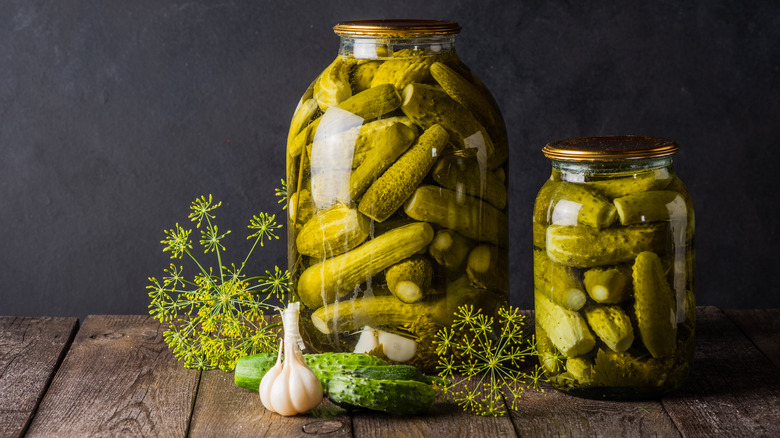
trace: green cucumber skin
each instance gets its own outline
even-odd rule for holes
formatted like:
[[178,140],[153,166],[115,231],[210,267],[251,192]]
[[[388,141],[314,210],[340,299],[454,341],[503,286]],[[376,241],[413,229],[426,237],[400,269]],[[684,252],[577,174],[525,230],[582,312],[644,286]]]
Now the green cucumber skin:
[[666,281],[662,265],[658,256],[651,252],[642,252],[637,256],[633,269],[634,294],[635,302],[634,307],[640,336],[644,345],[654,358],[664,358],[673,354],[676,347],[677,326],[676,319],[676,301],[674,293]]
[[[320,381],[325,389],[333,375],[363,367],[389,365],[386,361],[378,357],[360,353],[321,353],[319,354],[303,354],[304,360]],[[267,371],[276,364],[277,353],[260,353],[240,358],[237,362],[234,375],[234,381],[237,386],[257,392],[261,381]]]
[[548,227],[546,237],[546,248],[549,258],[553,261],[569,266],[581,268],[588,268],[609,265],[614,265],[631,261],[641,252],[648,251],[663,253],[668,241],[668,225],[660,223],[643,226],[631,226],[598,230],[593,227],[552,225]]
[[430,384],[412,380],[379,380],[354,376],[346,374],[337,374],[329,381],[327,391],[329,399],[334,403],[351,405],[399,415],[413,415],[422,414],[428,411],[435,401],[435,390]]
[[658,190],[639,193],[617,198],[613,201],[622,225],[627,225],[638,224],[646,222],[667,221],[671,219],[675,216],[684,218],[686,213],[686,203],[682,196],[677,192],[665,190]]
[[[558,223],[562,225],[568,225],[581,224],[600,229],[608,227],[617,219],[616,207],[605,197],[585,184],[567,183],[556,184],[555,190],[550,199],[552,207],[552,223]],[[564,205],[568,206],[565,208],[559,208]],[[559,213],[562,217],[556,217]],[[574,206],[578,207],[572,210]]]

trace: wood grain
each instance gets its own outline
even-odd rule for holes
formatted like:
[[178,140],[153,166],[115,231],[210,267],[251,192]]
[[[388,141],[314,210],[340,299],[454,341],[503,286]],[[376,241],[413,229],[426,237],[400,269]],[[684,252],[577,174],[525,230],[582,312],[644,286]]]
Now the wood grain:
[[326,401],[313,413],[289,417],[285,417],[266,410],[261,403],[257,393],[237,386],[233,383],[234,374],[220,371],[207,371],[202,374],[197,400],[192,417],[190,432],[190,437],[292,437],[305,436],[309,437],[324,436],[337,438],[352,436],[351,420],[343,411]]
[[17,437],[23,434],[33,416],[40,401],[43,396],[75,335],[78,325],[78,318],[47,318],[0,317],[0,437]]
[[771,363],[727,316],[716,307],[697,308],[697,332],[695,357],[691,375],[681,390],[664,398],[663,405],[683,435],[687,437],[734,436],[780,436],[780,374],[777,366]]
[[745,310],[726,310],[725,313],[742,331],[767,357],[776,367],[780,368],[780,309],[749,309]]
[[28,437],[55,436],[59,437],[142,436],[182,437],[186,435],[200,373],[194,370],[186,370],[176,360],[163,341],[163,328],[149,316],[89,316],[85,320],[38,410],[28,431]]
[[354,436],[364,438],[376,438],[417,437],[421,438],[436,437],[462,437],[466,438],[477,437],[517,437],[511,421],[508,417],[483,417],[468,413],[464,413],[460,407],[452,403],[437,401],[427,415],[419,416],[399,416],[363,411],[355,411],[352,416]]
[[572,396],[554,390],[549,385],[545,385],[545,392],[526,391],[518,405],[518,409],[510,413],[519,436],[596,436],[611,437],[656,436],[672,437],[681,435],[658,400],[631,401],[611,401],[586,399]]

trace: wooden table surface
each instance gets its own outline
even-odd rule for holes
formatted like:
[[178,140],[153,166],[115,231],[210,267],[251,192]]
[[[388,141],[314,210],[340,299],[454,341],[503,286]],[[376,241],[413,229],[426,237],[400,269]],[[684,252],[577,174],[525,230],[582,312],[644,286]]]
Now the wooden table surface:
[[427,416],[401,417],[367,412],[352,412],[322,409],[319,416],[306,415],[282,417],[264,410],[256,393],[234,386],[232,372],[186,370],[176,361],[162,340],[163,328],[148,316],[88,316],[81,326],[76,318],[20,317],[0,317],[0,437],[192,436],[201,437],[262,436],[392,437],[607,436],[780,436],[780,310],[721,310],[714,307],[702,307],[698,309],[696,354],[692,373],[683,389],[658,400],[617,402],[580,399],[549,390],[544,393],[527,391],[517,410],[504,417],[481,417],[462,412],[458,406],[438,401]]

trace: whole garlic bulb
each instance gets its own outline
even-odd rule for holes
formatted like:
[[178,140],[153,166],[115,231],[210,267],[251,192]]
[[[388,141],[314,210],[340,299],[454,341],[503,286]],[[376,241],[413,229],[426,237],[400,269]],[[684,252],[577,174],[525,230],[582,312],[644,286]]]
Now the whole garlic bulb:
[[[320,382],[308,366],[304,362],[302,353],[298,345],[300,338],[298,325],[300,302],[288,304],[282,315],[284,335],[284,340],[280,346],[276,364],[267,372],[261,381],[259,388],[259,392],[262,404],[269,410],[284,416],[289,416],[308,411],[319,405],[323,397],[323,390]],[[285,357],[282,362],[282,348],[284,348]]]

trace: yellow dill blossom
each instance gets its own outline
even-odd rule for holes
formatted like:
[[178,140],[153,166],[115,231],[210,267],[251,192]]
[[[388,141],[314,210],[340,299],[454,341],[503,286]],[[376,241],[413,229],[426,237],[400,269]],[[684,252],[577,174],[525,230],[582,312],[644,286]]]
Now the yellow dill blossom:
[[205,253],[214,253],[218,266],[205,268],[195,257],[190,236],[192,230],[186,230],[177,223],[173,229],[165,231],[166,238],[162,241],[164,252],[170,252],[173,259],[189,259],[196,267],[194,276],[189,281],[185,276],[183,267],[171,264],[161,281],[154,277],[149,278],[150,313],[156,320],[169,324],[163,338],[178,359],[188,368],[233,370],[237,359],[248,354],[277,351],[275,339],[280,328],[280,324],[269,324],[265,316],[278,313],[278,309],[283,308],[289,291],[289,272],[275,267],[273,273],[265,270],[265,275],[247,277],[243,272],[249,258],[258,245],[263,246],[266,241],[279,239],[275,232],[282,226],[275,222],[275,215],[260,213],[251,219],[248,228],[254,231],[247,237],[255,241],[241,265],[223,266],[222,254],[225,250],[223,240],[231,231],[221,232],[214,221],[214,210],[221,206],[221,202],[215,203],[211,195],[196,198],[190,207],[189,219],[199,228],[204,224],[199,242]]
[[504,416],[508,409],[516,409],[523,391],[528,388],[539,389],[539,384],[543,379],[543,374],[537,364],[530,370],[522,366],[526,358],[537,355],[533,338],[525,339],[523,327],[524,317],[515,307],[499,308],[497,320],[482,313],[480,309],[475,310],[472,305],[458,307],[452,326],[441,329],[433,339],[439,359],[438,363],[439,377],[448,382],[443,389],[450,398],[465,410],[486,416]]

